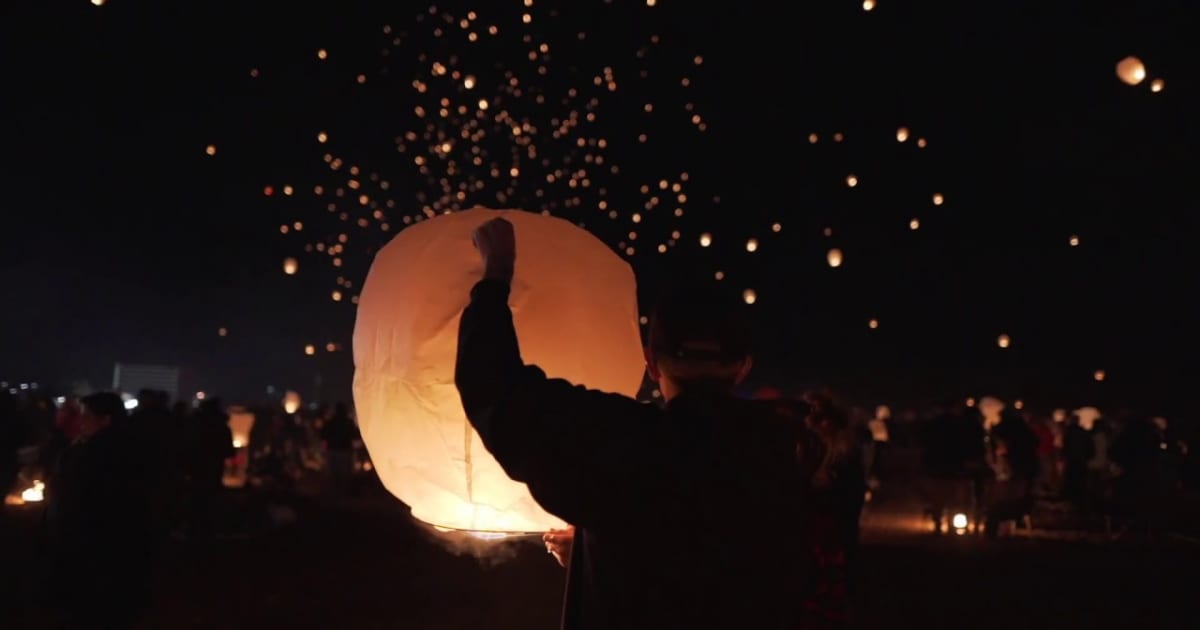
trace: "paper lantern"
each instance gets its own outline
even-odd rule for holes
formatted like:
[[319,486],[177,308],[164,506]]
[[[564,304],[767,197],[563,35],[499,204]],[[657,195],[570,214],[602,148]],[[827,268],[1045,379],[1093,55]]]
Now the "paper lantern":
[[284,259],[283,264],[283,269],[285,274],[289,275],[293,275],[297,272],[298,268],[298,262],[295,258],[289,257]]
[[284,410],[288,414],[294,414],[301,408],[301,397],[296,391],[287,391],[284,396],[282,402]]
[[1142,61],[1138,58],[1134,56],[1129,56],[1119,61],[1116,66],[1116,73],[1120,80],[1129,85],[1137,85],[1143,81],[1146,77],[1146,69]]
[[1007,348],[1011,345],[1011,341],[1010,337],[1006,334],[1001,334],[997,339],[997,343],[998,347],[1003,349]]
[[1092,406],[1086,406],[1075,410],[1075,414],[1079,426],[1085,430],[1091,431],[1095,426],[1095,424],[1102,416],[1100,410]]
[[476,209],[438,216],[403,230],[377,254],[361,293],[353,340],[355,365],[354,394],[362,436],[383,485],[411,508],[414,518],[439,528],[480,532],[529,533],[564,527],[564,523],[538,506],[525,486],[508,478],[467,421],[453,380],[459,320],[473,285],[482,278],[482,266],[471,238],[476,227],[500,215],[513,223],[518,250],[510,300],[524,362],[540,366],[548,375],[600,390],[635,396],[641,386],[644,367],[639,331],[635,279],[631,268],[598,239],[566,220],[527,212]]
[[250,434],[255,421],[254,414],[240,408],[232,408],[228,411],[229,415],[228,424],[232,434],[233,447],[240,448],[248,446],[250,442]]
[[843,255],[841,250],[837,248],[832,248],[827,253],[827,262],[831,268],[838,268],[843,262]]
[[983,418],[985,428],[989,429],[999,424],[1001,420],[1001,415],[1006,406],[1002,401],[994,397],[986,396],[979,401],[978,408]]

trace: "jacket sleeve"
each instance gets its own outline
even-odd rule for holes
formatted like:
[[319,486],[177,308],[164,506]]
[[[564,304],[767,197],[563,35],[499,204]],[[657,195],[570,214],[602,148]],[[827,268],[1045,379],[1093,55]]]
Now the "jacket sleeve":
[[618,395],[589,390],[560,379],[549,379],[541,369],[523,363],[508,301],[509,284],[494,280],[485,280],[476,285],[460,323],[455,380],[466,414],[482,441],[510,477],[526,484],[541,507],[573,524],[587,526],[619,510],[610,509],[629,496],[622,493],[634,483],[639,446],[637,431],[653,424],[655,408]]

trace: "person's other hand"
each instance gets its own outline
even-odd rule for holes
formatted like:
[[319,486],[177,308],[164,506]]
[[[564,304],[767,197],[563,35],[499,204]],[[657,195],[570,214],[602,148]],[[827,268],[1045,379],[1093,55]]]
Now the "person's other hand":
[[564,530],[553,529],[543,535],[543,541],[546,546],[547,552],[554,556],[561,566],[566,567],[569,556],[572,548],[574,537],[574,527],[571,526]]
[[479,252],[484,265],[485,277],[505,281],[511,281],[515,262],[515,238],[512,223],[502,218],[496,218],[488,221],[475,230],[473,237],[474,243]]

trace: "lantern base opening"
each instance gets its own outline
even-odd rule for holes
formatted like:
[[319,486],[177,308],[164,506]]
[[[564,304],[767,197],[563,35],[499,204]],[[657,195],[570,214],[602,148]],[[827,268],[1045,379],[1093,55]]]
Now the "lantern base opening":
[[493,541],[538,536],[542,536],[545,532],[514,532],[508,531],[486,530],[459,529],[433,524],[427,524],[440,533],[467,535],[478,540]]

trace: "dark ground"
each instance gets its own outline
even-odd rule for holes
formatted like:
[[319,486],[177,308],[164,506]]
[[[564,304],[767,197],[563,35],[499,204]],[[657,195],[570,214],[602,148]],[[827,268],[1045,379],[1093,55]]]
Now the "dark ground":
[[[172,542],[164,555],[157,583],[157,599],[144,624],[145,628],[259,628],[556,629],[563,572],[537,544],[512,545],[510,559],[489,565],[469,556],[453,555],[437,545],[409,521],[400,503],[373,493],[368,498],[342,501],[299,500],[295,524],[220,541],[207,550]],[[858,588],[858,627],[971,628],[1195,628],[1195,578],[1200,576],[1200,546],[1174,537],[1151,546],[1129,542],[1106,544],[1064,541],[1062,536],[1019,536],[992,542],[969,536],[937,539],[918,531],[919,519],[910,502],[896,499],[874,507],[866,519],[866,542]],[[0,628],[52,628],[36,597],[39,578],[30,534],[37,518],[33,510],[6,508],[0,546],[5,603],[0,614]],[[236,514],[263,514],[262,503],[242,496]],[[787,535],[748,523],[747,535]]]

